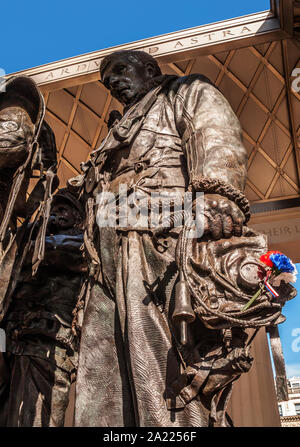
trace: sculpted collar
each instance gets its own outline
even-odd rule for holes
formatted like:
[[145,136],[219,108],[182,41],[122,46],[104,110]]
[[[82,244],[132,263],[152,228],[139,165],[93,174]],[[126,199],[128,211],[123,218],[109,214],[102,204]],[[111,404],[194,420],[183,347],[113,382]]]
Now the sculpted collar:
[[144,88],[143,89],[140,93],[140,94],[135,97],[132,103],[124,108],[123,113],[123,117],[127,112],[128,110],[140,101],[141,101],[144,96],[151,90],[157,87],[161,86],[161,84],[165,83],[166,80],[171,77],[175,78],[176,76],[165,75],[161,75],[153,78],[145,82]]
[[91,158],[95,160],[95,164],[99,164],[99,156],[103,153],[118,148],[122,146],[129,145],[133,138],[141,127],[144,120],[148,112],[157,99],[157,97],[168,84],[178,78],[178,76],[168,75],[164,75],[152,79],[147,84],[142,94],[130,108],[125,109],[125,113],[120,121],[115,124],[110,130],[107,136],[103,141],[98,149],[91,154]]

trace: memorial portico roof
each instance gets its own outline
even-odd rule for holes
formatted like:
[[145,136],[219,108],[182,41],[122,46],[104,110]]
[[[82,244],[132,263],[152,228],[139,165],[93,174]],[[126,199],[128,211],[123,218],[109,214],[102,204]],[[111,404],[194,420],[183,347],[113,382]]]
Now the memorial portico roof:
[[300,57],[300,1],[280,0],[271,1],[270,10],[122,45],[67,59],[20,72],[33,78],[41,88],[46,102],[46,119],[55,132],[57,142],[59,165],[58,171],[62,187],[68,178],[78,174],[81,162],[87,160],[90,152],[98,146],[107,133],[107,122],[110,110],[122,108],[105,88],[99,79],[99,66],[104,56],[118,49],[140,49],[148,52],[157,58],[163,73],[182,75],[202,72],[216,85],[229,101],[242,125],[244,142],[248,152],[248,174],[246,194],[257,212],[270,203],[285,201],[283,207],[300,205],[300,157]]

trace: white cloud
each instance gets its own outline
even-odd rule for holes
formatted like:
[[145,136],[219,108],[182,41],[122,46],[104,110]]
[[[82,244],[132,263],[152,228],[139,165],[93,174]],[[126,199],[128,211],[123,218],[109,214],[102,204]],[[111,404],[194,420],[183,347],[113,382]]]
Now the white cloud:
[[295,363],[293,364],[286,364],[286,373],[288,378],[295,377],[293,376],[300,377],[300,363]]

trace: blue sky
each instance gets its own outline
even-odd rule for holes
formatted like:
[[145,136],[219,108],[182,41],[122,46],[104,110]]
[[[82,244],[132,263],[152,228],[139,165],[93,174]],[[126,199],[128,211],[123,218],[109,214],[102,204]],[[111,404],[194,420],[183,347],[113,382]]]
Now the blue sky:
[[44,1],[38,0],[22,0],[2,1],[0,6],[1,22],[0,34],[1,32],[0,66],[6,73],[10,73],[70,57],[129,42],[201,25],[269,9],[270,0],[248,0],[243,2],[235,0],[215,0],[211,1],[195,0],[158,0],[144,1],[138,0],[116,1],[90,0],[81,1],[59,0]]
[[[6,73],[10,73],[55,61],[125,43],[235,17],[269,9],[270,0],[250,0],[242,2],[235,0],[215,0],[211,1],[195,0],[156,0],[146,1],[130,0],[126,2],[119,0],[112,1],[90,0],[81,1],[59,0],[46,1],[36,0],[16,0],[9,2],[1,2],[0,10],[1,16],[1,32],[0,66]],[[285,305],[284,313],[288,320],[279,326],[287,368],[288,376],[300,375],[300,354],[297,350],[300,345],[300,302],[297,298]],[[297,284],[300,296],[300,278]],[[297,270],[300,271],[300,263]]]

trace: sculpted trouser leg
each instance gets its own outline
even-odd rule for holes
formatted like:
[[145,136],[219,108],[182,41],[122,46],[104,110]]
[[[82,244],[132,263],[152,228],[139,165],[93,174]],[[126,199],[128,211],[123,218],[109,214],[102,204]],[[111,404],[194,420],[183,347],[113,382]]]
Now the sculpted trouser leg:
[[7,426],[14,427],[36,427],[45,426],[56,427],[64,425],[64,417],[69,398],[70,380],[70,374],[46,360],[31,356],[22,355],[13,357],[11,363],[11,377],[9,398],[7,408],[8,419]]
[[169,323],[170,303],[173,299],[174,284],[178,274],[175,262],[175,240],[167,253],[159,253],[154,247],[149,235],[139,235],[135,232],[122,237],[119,250],[114,257],[109,238],[105,238],[106,249],[101,252],[108,257],[102,263],[116,263],[116,291],[115,295],[116,303],[109,297],[99,285],[94,286],[88,303],[83,326],[76,394],[77,396],[75,426],[122,426],[126,425],[149,426],[202,426],[208,424],[208,412],[199,400],[195,399],[182,410],[167,410],[165,395],[168,385],[174,381],[180,373],[180,363],[173,345]]
[[7,411],[8,395],[9,389],[8,391],[9,381],[9,372],[7,364],[4,356],[1,351],[0,354],[0,427],[2,427],[6,426]]
[[131,393],[125,361],[124,348],[121,337],[118,311],[114,302],[110,297],[108,292],[96,283],[92,288],[83,324],[78,375],[76,383],[76,399],[75,426],[135,426],[135,421]]

